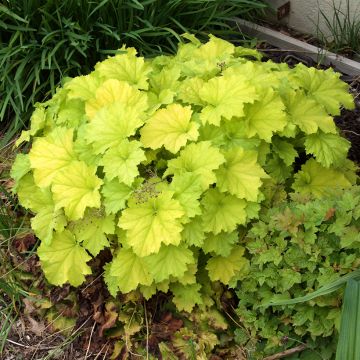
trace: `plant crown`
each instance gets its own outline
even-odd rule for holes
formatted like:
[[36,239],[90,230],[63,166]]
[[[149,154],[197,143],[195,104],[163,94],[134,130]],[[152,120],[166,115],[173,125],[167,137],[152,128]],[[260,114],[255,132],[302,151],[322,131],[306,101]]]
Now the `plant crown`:
[[341,106],[352,108],[354,104],[346,84],[331,70],[324,71],[299,65],[290,70],[287,65],[260,61],[261,55],[256,51],[239,47],[213,36],[204,45],[192,35],[186,34],[187,43],[181,43],[176,55],[145,59],[138,56],[134,48],[122,48],[123,52],[97,64],[94,71],[88,75],[68,79],[49,101],[36,105],[29,130],[23,132],[17,144],[32,141],[29,154],[19,154],[12,169],[16,192],[22,205],[34,213],[30,226],[41,241],[37,251],[45,274],[50,283],[80,285],[91,272],[88,262],[106,247],[113,253],[113,260],[106,264],[104,277],[111,294],[139,289],[147,299],[158,290],[172,291],[177,309],[189,311],[203,300],[198,269],[203,272],[202,279],[230,284],[247,276],[250,270],[244,247],[240,242],[244,230],[279,184],[283,184],[287,190],[321,197],[337,189],[350,188],[356,181],[353,163],[346,159],[349,143],[338,134],[332,116],[339,114]]

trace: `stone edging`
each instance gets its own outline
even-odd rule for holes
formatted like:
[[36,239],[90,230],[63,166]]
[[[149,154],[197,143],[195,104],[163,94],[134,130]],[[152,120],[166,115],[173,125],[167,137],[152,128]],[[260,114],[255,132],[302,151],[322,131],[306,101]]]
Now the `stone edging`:
[[234,18],[234,20],[242,31],[246,34],[265,41],[274,46],[291,51],[302,53],[311,58],[315,61],[325,65],[334,67],[337,70],[345,74],[355,76],[360,76],[360,62],[355,61],[336,54],[315,46],[311,45],[279,32],[251,22],[238,18]]

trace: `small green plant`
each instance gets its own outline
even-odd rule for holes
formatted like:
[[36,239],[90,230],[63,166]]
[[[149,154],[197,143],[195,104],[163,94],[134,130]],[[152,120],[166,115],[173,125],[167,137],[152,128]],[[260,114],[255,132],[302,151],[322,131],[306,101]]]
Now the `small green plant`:
[[104,249],[110,249],[114,259],[105,265],[105,280],[112,295],[139,290],[147,299],[160,290],[174,294],[173,301],[179,310],[191,311],[196,304],[207,303],[206,284],[210,281],[232,285],[234,281],[248,276],[249,264],[242,239],[249,224],[281,185],[287,190],[320,197],[341,189],[349,189],[356,181],[354,164],[346,159],[349,143],[339,135],[331,116],[339,114],[340,106],[353,107],[353,100],[346,85],[333,70],[321,71],[300,65],[295,68],[257,60],[261,57],[256,51],[238,47],[212,35],[205,45],[192,35],[187,34],[188,43],[180,45],[176,56],[161,56],[146,60],[138,56],[134,48],[122,48],[122,53],[98,63],[89,75],[69,79],[50,100],[37,106],[32,116],[30,129],[23,132],[16,144],[31,141],[31,151],[17,156],[11,173],[15,182],[14,189],[22,205],[34,214],[30,224],[41,242],[37,251],[45,274],[50,283],[57,285],[68,283],[78,287],[92,271],[89,261]]
[[223,36],[236,34],[229,20],[235,16],[249,16],[254,11],[260,11],[267,6],[262,0],[182,0],[107,0],[101,1],[69,0],[61,2],[50,0],[5,0],[0,6],[0,120],[2,129],[8,129],[4,143],[10,140],[17,131],[27,125],[35,103],[46,99],[53,95],[62,78],[66,76],[75,76],[89,73],[97,62],[106,58],[107,54],[114,54],[123,43],[137,47],[142,55],[151,56],[163,53],[173,53],[180,38],[179,34],[189,31],[203,36],[209,31]]
[[321,18],[325,22],[326,30],[331,36],[325,35],[318,25],[317,27],[318,37],[322,40],[329,49],[336,52],[345,53],[351,56],[360,55],[360,12],[353,13],[350,0],[346,0],[346,3],[340,2],[336,2],[333,0],[332,7],[332,16],[330,15],[319,7],[319,22]]
[[[360,250],[359,242],[360,210],[360,187],[354,188],[317,200],[304,196],[293,195],[293,201],[281,202],[262,214],[259,220],[249,232],[245,240],[250,259],[250,276],[239,283],[238,296],[240,300],[237,312],[243,324],[253,337],[257,336],[261,339],[265,353],[273,352],[277,347],[294,346],[299,342],[306,342],[309,348],[307,352],[312,353],[315,347],[321,354],[320,359],[334,359],[339,330],[344,283],[360,276],[359,264]],[[343,349],[347,347],[345,337],[349,332],[342,324],[342,343]],[[348,313],[349,300],[342,311]],[[356,359],[353,357],[343,357],[347,359]],[[352,335],[356,336],[356,332],[352,331]],[[351,347],[357,342],[352,341]]]

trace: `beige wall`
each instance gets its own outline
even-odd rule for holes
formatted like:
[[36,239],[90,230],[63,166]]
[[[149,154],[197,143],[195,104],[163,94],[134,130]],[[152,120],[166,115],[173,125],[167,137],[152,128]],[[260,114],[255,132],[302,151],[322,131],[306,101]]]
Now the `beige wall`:
[[[285,23],[290,27],[304,33],[311,33],[315,35],[317,34],[317,28],[316,24],[319,24],[319,27],[326,36],[329,36],[324,19],[320,14],[319,9],[321,9],[331,20],[333,15],[333,3],[336,7],[340,7],[345,12],[347,7],[347,2],[349,2],[350,12],[360,20],[360,0],[290,0],[291,6],[291,10],[290,15],[281,21]],[[289,0],[266,0],[269,4],[276,8],[287,2]]]

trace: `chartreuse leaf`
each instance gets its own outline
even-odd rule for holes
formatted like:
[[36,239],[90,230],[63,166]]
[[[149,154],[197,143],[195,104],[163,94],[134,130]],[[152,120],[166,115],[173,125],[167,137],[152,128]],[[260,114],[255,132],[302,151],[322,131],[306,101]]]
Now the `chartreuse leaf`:
[[174,176],[170,185],[170,189],[174,192],[174,199],[178,200],[185,211],[188,218],[192,218],[197,215],[201,215],[201,212],[199,199],[202,193],[201,182],[198,176],[193,173],[185,173]]
[[157,149],[163,146],[172,153],[176,153],[189,141],[195,141],[198,137],[198,130],[199,125],[191,120],[192,111],[190,106],[184,107],[179,104],[172,104],[164,108],[159,110],[149,119],[141,130],[141,141],[145,146],[153,149]]
[[55,204],[56,204],[55,209],[64,208],[65,214],[70,220],[77,220],[83,217],[86,208],[89,207],[99,208],[101,203],[99,189],[103,182],[103,181],[96,176],[96,168],[88,166],[83,162],[77,161],[72,163],[57,173],[53,180],[52,192]]
[[45,127],[46,123],[46,112],[44,107],[40,104],[36,104],[35,109],[30,119],[31,123],[30,130],[22,131],[21,135],[18,140],[14,143],[16,147],[20,145],[21,143],[29,141],[31,136],[34,136],[38,134]]
[[222,232],[216,235],[210,233],[205,235],[206,237],[202,248],[205,253],[215,253],[213,254],[224,256],[224,257],[229,256],[234,245],[238,240],[239,237],[237,232],[235,231],[230,233]]
[[99,252],[104,248],[110,245],[108,240],[106,234],[114,234],[115,230],[115,226],[114,215],[104,215],[101,211],[97,210],[87,210],[83,219],[81,219],[73,223],[71,227],[73,233],[78,241],[79,242],[83,242],[83,246],[94,256],[98,255]]
[[207,123],[219,126],[222,118],[230,121],[234,116],[239,117],[244,116],[244,103],[253,103],[257,98],[255,89],[246,79],[240,75],[230,75],[228,76],[216,77],[208,81],[200,90],[199,96],[206,105],[201,111],[200,118],[203,124]]
[[31,166],[29,158],[27,154],[23,154],[19,153],[16,157],[11,169],[10,174],[11,178],[14,179],[15,182],[13,186],[13,191],[17,190],[19,180],[25,176],[25,175],[31,171]]
[[179,220],[185,213],[179,202],[176,200],[172,199],[172,193],[167,191],[162,193],[156,197],[148,199],[145,203],[135,204],[131,204],[128,208],[123,211],[119,220],[119,227],[127,231],[126,236],[126,243],[131,246],[135,254],[142,257],[158,252],[162,243],[166,245],[178,245],[181,240],[182,225],[180,224]]
[[172,277],[170,280],[172,281],[170,282],[174,282],[177,280],[180,284],[185,285],[191,284],[195,284],[197,280],[196,279],[197,268],[197,264],[196,262],[194,263],[190,263],[187,267],[187,269],[183,276],[177,279]]
[[51,245],[46,245],[43,241],[37,251],[39,257],[46,277],[51,284],[56,285],[62,285],[68,282],[74,286],[78,286],[85,281],[85,275],[91,274],[91,268],[86,264],[91,258],[83,247],[77,243],[73,234],[67,229],[60,233],[55,233]]
[[234,247],[229,256],[225,257],[221,256],[218,256],[210,258],[207,263],[206,268],[208,270],[209,276],[212,281],[220,281],[224,284],[228,284],[235,275],[236,274],[238,279],[239,279],[247,275],[249,271],[249,261],[243,256],[245,249],[240,246]]
[[273,133],[283,130],[287,122],[286,115],[284,111],[285,107],[279,95],[271,88],[268,88],[260,93],[260,99],[251,104],[245,104],[245,116],[244,118],[246,133],[248,137],[252,137],[256,136],[270,143]]
[[73,129],[58,127],[53,130],[49,135],[35,140],[29,153],[31,168],[34,169],[34,178],[37,185],[41,187],[46,187],[50,185],[59,171],[65,168],[75,160],[76,158],[73,148]]
[[202,217],[200,216],[196,216],[189,222],[184,224],[184,226],[183,230],[181,234],[183,240],[190,246],[194,246],[201,247],[203,243],[206,236],[203,227],[202,221]]
[[128,83],[120,81],[113,79],[104,82],[96,91],[95,97],[87,101],[85,108],[87,117],[92,120],[97,113],[101,109],[115,104],[122,105],[126,107],[130,107],[135,109],[140,114],[148,109],[147,98],[146,94],[141,92],[128,84]]
[[170,285],[170,289],[174,296],[172,300],[176,307],[180,311],[184,311],[191,312],[195,306],[195,305],[199,305],[203,303],[200,291],[202,286],[199,284],[195,284],[183,285],[179,283],[175,283]]
[[230,150],[225,153],[224,154],[226,161],[216,172],[218,189],[222,192],[228,192],[231,194],[249,201],[257,201],[259,193],[259,189],[262,184],[261,178],[267,178],[268,176],[257,162],[257,153],[253,151],[246,151],[239,147]]
[[198,77],[193,77],[191,78],[185,78],[181,83],[179,86],[178,93],[178,98],[184,102],[184,103],[198,105],[205,105],[205,103],[201,98],[199,94],[205,83],[206,82],[202,79]]
[[202,186],[204,190],[211,184],[216,182],[216,178],[214,170],[218,169],[221,164],[225,162],[225,158],[217,148],[213,147],[209,141],[202,141],[200,142],[190,144],[183,149],[178,157],[169,161],[168,162],[168,168],[164,175],[166,176],[172,174],[177,175],[186,172],[192,172],[200,178]]
[[216,59],[219,61],[223,59],[227,59],[231,57],[235,52],[235,46],[229,42],[210,34],[209,36],[210,40],[206,43],[201,45],[195,52],[194,56],[198,57],[205,60],[212,59]]
[[230,232],[236,229],[237,225],[245,224],[246,218],[246,201],[238,198],[232,195],[223,194],[216,189],[209,189],[205,194],[201,202],[203,209],[203,227],[206,232],[211,232],[216,235],[223,231]]
[[149,271],[152,276],[156,282],[160,282],[164,280],[168,279],[172,276],[177,279],[182,277],[188,269],[188,265],[195,262],[195,260],[192,251],[183,245],[176,246],[172,245],[166,246],[162,245],[158,253],[145,257],[144,260],[148,266]]
[[149,271],[149,268],[146,263],[144,259],[138,256],[130,249],[120,249],[111,264],[109,273],[112,284],[116,283],[118,288],[121,292],[126,293],[136,289],[140,285],[144,285],[149,286],[153,281],[152,277]]
[[117,147],[115,146],[120,145],[123,140],[135,134],[136,130],[144,123],[139,113],[135,107],[126,107],[120,103],[115,103],[104,108],[97,112],[93,120],[86,126],[84,135],[86,140],[89,144],[92,144],[93,150],[96,154],[104,153],[107,149]]
[[313,159],[310,159],[302,166],[300,171],[295,175],[295,180],[292,186],[294,190],[302,194],[311,194],[318,198],[325,196],[332,193],[336,190],[345,189],[351,187],[351,183],[342,172],[334,169],[329,169],[322,166]]
[[118,283],[118,278],[117,276],[113,276],[110,274],[110,270],[112,265],[112,262],[108,263],[107,263],[103,266],[104,272],[104,281],[111,296],[116,297],[117,294],[119,290]]
[[31,226],[34,232],[39,239],[47,245],[50,245],[53,237],[54,231],[59,233],[64,230],[67,223],[67,221],[62,208],[55,210],[53,204],[46,206],[42,207],[38,212],[31,220]]
[[141,143],[135,140],[131,141],[124,139],[120,144],[112,148],[107,150],[99,164],[104,165],[104,170],[107,179],[111,180],[116,177],[120,180],[119,181],[129,186],[133,183],[134,179],[139,175],[138,166],[142,161],[146,160],[145,154],[141,147]]
[[175,95],[180,83],[178,80],[180,76],[181,72],[179,66],[175,66],[171,68],[165,67],[159,72],[150,74],[150,85],[149,89],[148,96],[149,107],[151,108],[150,113],[158,108],[163,104],[169,104],[173,103]]
[[151,70],[151,68],[148,63],[146,63],[142,57],[136,57],[136,52],[131,49],[126,49],[129,51],[125,54],[119,54],[115,56],[98,63],[95,67],[96,72],[102,77],[109,79],[115,79],[126,82],[135,87],[139,89],[148,89],[148,75]]
[[17,186],[17,194],[19,199],[22,206],[35,212],[40,212],[43,208],[54,205],[51,192],[49,188],[40,188],[35,184],[33,176],[30,172],[19,179]]
[[64,88],[68,90],[68,99],[80,99],[86,101],[90,99],[94,98],[97,90],[101,83],[101,78],[94,72],[90,74],[83,76],[78,76],[72,79],[65,84]]
[[325,133],[319,130],[317,133],[307,136],[305,140],[305,148],[307,153],[315,156],[317,161],[325,167],[328,168],[332,165],[335,166],[339,166],[346,160],[348,151],[350,147],[350,142],[344,138],[334,134]]
[[334,115],[340,115],[340,105],[342,105],[346,108],[350,109],[354,109],[354,100],[352,96],[348,91],[348,85],[344,82],[340,80],[340,73],[335,73],[331,68],[325,71],[307,67],[302,64],[298,64],[295,69],[297,80],[301,87],[306,90],[308,96],[314,98],[316,102],[322,105],[329,114]]
[[274,151],[284,162],[287,166],[290,166],[294,161],[298,154],[293,145],[290,143],[279,138],[273,138],[272,141],[272,147]]
[[126,206],[126,202],[129,198],[133,192],[133,188],[123,183],[119,182],[118,178],[111,181],[105,181],[105,182],[101,190],[102,195],[105,197],[103,202],[105,207],[106,213],[111,214],[116,214],[120,210],[124,209]]
[[326,133],[332,133],[336,134],[336,128],[332,117],[327,114],[323,107],[300,91],[290,91],[285,102],[289,113],[289,120],[296,125],[306,134],[311,134],[316,133],[319,129]]

